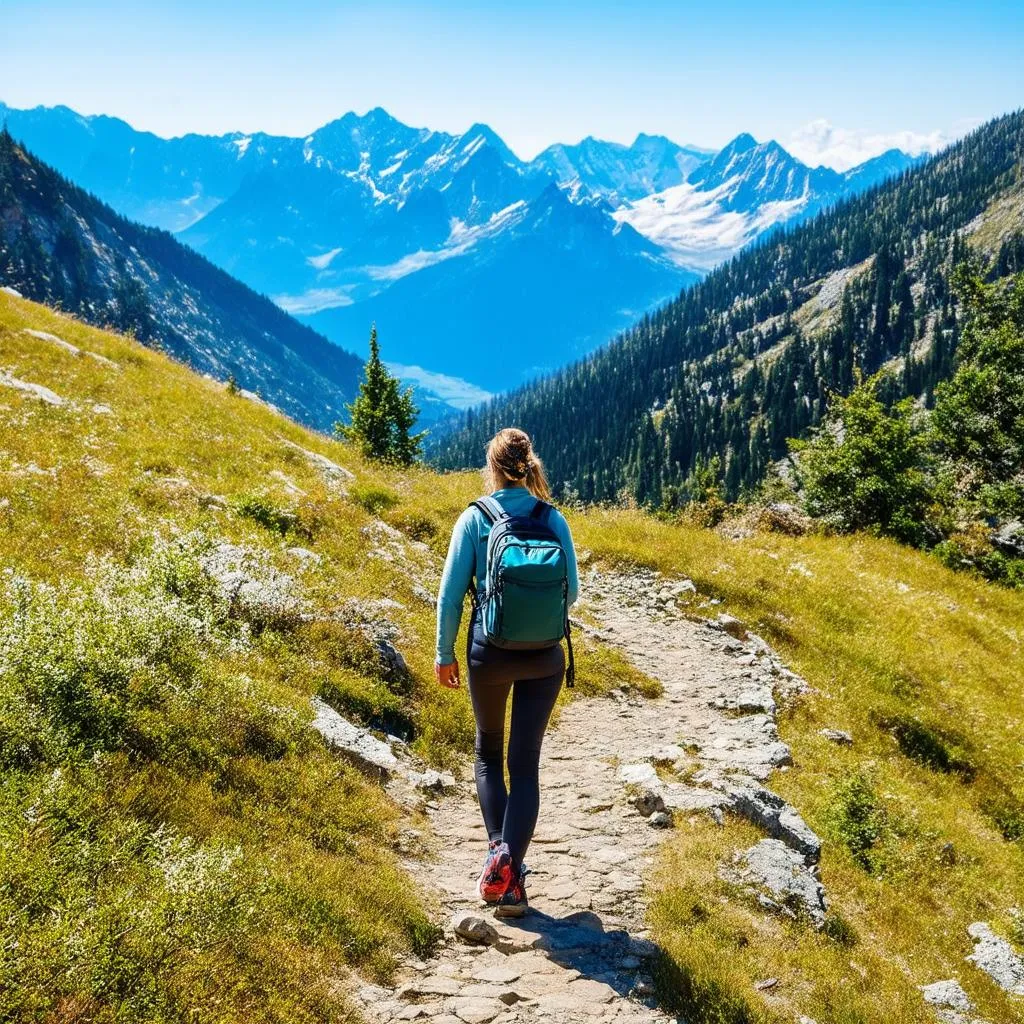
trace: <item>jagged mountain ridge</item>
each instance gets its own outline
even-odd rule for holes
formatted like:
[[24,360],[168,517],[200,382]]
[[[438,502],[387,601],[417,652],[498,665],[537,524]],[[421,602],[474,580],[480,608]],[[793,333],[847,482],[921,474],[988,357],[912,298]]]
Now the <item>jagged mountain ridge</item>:
[[233,376],[238,383],[303,422],[324,429],[345,416],[345,405],[355,393],[362,360],[332,343],[161,230],[132,223],[27,152],[4,130],[0,135],[0,282],[33,299],[57,305],[91,323],[133,332],[141,341],[159,346],[203,372],[224,380]]
[[[672,296],[707,268],[781,221],[804,215],[840,194],[836,189],[786,205],[759,193],[751,170],[742,188],[730,183],[729,210],[720,210],[722,183],[694,179],[716,154],[655,136],[640,135],[630,147],[589,138],[574,146],[553,146],[531,161],[520,160],[488,126],[479,124],[458,135],[407,126],[378,107],[362,116],[349,113],[302,138],[240,133],[161,139],[112,118],[82,117],[65,108],[18,111],[0,105],[0,117],[43,158],[124,212],[172,230],[214,262],[329,334],[332,340],[361,349],[370,320],[377,318],[385,353],[392,361],[458,377],[460,368],[433,356],[430,325],[444,319],[448,331],[463,339],[461,365],[475,340],[492,332],[494,316],[507,305],[508,282],[493,272],[496,267],[515,268],[518,331],[545,353],[544,367],[563,365],[630,324],[643,310]],[[571,200],[557,221],[534,220],[536,229],[551,232],[533,240],[529,262],[523,262],[520,224],[553,180]],[[474,361],[473,382],[495,390],[513,386],[538,370],[486,352]],[[677,211],[660,201],[647,202],[681,188],[703,213],[688,220],[688,233],[700,236],[690,248],[672,233]],[[589,266],[591,293],[568,318],[557,308],[558,292],[581,294],[576,283],[584,266]],[[864,188],[871,176],[866,167],[845,188]],[[821,176],[785,155],[792,165],[817,181]],[[602,252],[601,266],[587,254]]]
[[497,427],[515,423],[543,440],[544,455],[561,492],[594,501],[632,495],[643,504],[674,505],[699,492],[698,470],[717,465],[719,478],[730,498],[756,486],[786,452],[787,442],[821,421],[831,392],[847,393],[857,378],[885,368],[888,396],[912,395],[928,402],[935,384],[950,374],[954,361],[960,321],[951,283],[952,269],[969,256],[987,261],[996,277],[1024,267],[1024,111],[996,119],[924,164],[747,249],[603,349],[576,364],[469,413],[452,436],[436,440],[435,457],[444,468],[472,465],[483,442]]

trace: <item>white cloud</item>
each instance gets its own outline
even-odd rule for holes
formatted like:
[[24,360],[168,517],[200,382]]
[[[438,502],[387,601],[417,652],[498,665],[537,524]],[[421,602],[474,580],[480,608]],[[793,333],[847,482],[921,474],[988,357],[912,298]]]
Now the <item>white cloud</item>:
[[407,365],[388,363],[387,368],[405,383],[411,383],[432,393],[453,407],[462,410],[472,407],[486,401],[492,397],[491,393],[460,378],[430,371],[416,365]]
[[312,289],[297,295],[280,294],[272,297],[274,302],[290,314],[297,315],[312,314],[327,309],[350,305],[355,302],[348,293],[351,289],[351,285],[338,288],[332,288]]
[[900,149],[914,156],[936,152],[955,138],[941,131],[923,132],[907,130],[884,133],[873,133],[838,127],[823,118],[809,122],[792,132],[785,146],[793,155],[810,166],[825,165],[842,172],[892,148]]

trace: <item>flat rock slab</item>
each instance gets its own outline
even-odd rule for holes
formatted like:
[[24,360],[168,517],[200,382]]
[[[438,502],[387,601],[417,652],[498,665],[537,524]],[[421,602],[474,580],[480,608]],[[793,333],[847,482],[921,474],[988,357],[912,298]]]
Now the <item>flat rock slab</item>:
[[19,391],[30,395],[51,406],[59,407],[65,405],[65,399],[50,389],[40,384],[25,381],[15,377],[6,371],[0,371],[0,386]]
[[330,745],[351,758],[361,767],[367,770],[374,771],[387,778],[400,769],[400,763],[389,744],[377,738],[366,729],[358,726],[346,719],[321,699],[314,697],[312,701],[315,715],[312,725]]
[[995,934],[986,922],[974,922],[968,928],[968,933],[975,941],[975,951],[966,958],[990,976],[1001,988],[1013,995],[1024,996],[1024,960],[1005,939]]

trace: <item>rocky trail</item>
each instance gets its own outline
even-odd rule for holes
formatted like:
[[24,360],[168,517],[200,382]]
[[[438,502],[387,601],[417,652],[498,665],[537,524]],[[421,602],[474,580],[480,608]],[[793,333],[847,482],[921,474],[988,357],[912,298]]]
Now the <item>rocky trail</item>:
[[658,1008],[648,969],[658,951],[645,928],[645,877],[676,814],[739,812],[762,826],[767,837],[723,868],[738,882],[756,888],[767,912],[805,916],[820,925],[826,905],[815,867],[820,843],[796,812],[761,784],[791,757],[775,726],[776,696],[804,688],[803,682],[784,669],[767,646],[726,615],[709,624],[686,618],[676,599],[693,589],[688,580],[669,582],[652,573],[606,574],[592,569],[584,582],[585,612],[598,625],[585,627],[621,649],[644,671],[661,682],[664,695],[650,700],[616,689],[609,698],[579,699],[567,706],[546,738],[541,766],[542,804],[536,836],[528,854],[530,913],[520,920],[495,920],[475,895],[475,884],[487,844],[471,780],[459,783],[425,804],[433,832],[431,856],[405,864],[451,922],[434,960],[405,962],[394,987],[360,986],[356,994],[368,1021],[419,1020],[436,1024],[508,1024],[543,1020],[657,1022],[677,1019]]

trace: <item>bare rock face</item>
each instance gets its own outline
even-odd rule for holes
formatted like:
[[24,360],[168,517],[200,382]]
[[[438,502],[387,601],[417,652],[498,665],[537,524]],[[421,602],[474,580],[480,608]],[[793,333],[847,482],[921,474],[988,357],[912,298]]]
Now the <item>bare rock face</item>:
[[937,1018],[944,1024],[980,1024],[965,1015],[974,1010],[974,1005],[956,978],[932,983],[920,988],[925,1002],[935,1008]]
[[803,855],[808,864],[817,863],[820,857],[821,840],[810,828],[795,809],[779,796],[763,786],[751,781],[738,782],[712,777],[705,779],[709,784],[725,793],[730,799],[730,809],[761,827],[771,836],[784,842],[786,846]]
[[5,387],[31,395],[49,405],[58,407],[65,405],[65,399],[50,389],[40,384],[25,381],[15,377],[7,372],[0,370],[0,387]]
[[1024,996],[1024,959],[1014,949],[1008,941],[995,934],[986,922],[974,922],[968,928],[968,933],[975,941],[975,951],[966,958],[986,973],[1004,990],[1014,995]]
[[725,876],[731,880],[766,891],[771,900],[777,901],[777,909],[794,917],[806,916],[817,928],[823,927],[827,907],[823,886],[805,862],[803,856],[787,847],[780,839],[764,839],[737,856],[736,870],[725,872]]

